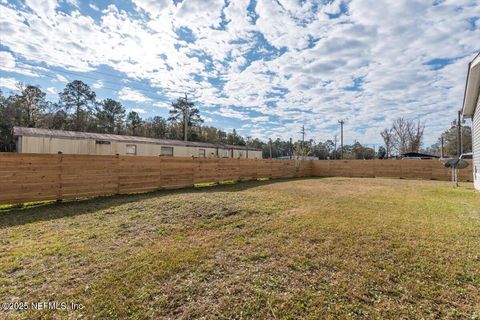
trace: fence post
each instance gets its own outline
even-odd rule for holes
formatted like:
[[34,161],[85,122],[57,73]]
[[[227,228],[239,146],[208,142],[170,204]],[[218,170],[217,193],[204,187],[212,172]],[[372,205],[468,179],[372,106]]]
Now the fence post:
[[[403,165],[403,163],[406,163],[403,161],[398,162],[400,163],[400,177],[398,178],[402,179],[404,178],[403,175],[404,170]],[[394,161],[398,161],[397,158],[396,160],[392,160]]]
[[115,157],[116,157],[116,161],[117,171],[116,169],[117,181],[116,194],[120,194],[120,174],[121,170],[120,159],[120,155],[117,153]]
[[159,177],[158,186],[158,190],[162,190],[163,186],[162,184],[163,182],[163,176],[162,178],[163,170],[163,164],[162,157],[160,154],[159,159]]
[[57,177],[58,181],[57,197],[56,201],[60,203],[63,199],[63,191],[62,193],[63,185],[62,181],[63,177],[63,154],[60,150],[58,153],[57,159],[58,169],[58,173]]

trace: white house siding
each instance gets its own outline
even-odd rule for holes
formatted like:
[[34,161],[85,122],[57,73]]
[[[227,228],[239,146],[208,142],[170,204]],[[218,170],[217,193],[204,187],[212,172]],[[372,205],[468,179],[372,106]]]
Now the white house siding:
[[473,121],[472,135],[473,155],[473,168],[474,184],[476,189],[480,191],[480,96],[479,98],[474,112]]

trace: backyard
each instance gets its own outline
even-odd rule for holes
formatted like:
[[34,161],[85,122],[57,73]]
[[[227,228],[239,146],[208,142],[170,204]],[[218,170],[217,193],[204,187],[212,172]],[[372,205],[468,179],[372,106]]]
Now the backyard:
[[336,319],[340,318],[413,319],[455,318],[480,319],[480,197],[468,182],[455,189],[447,182],[392,179],[344,178],[308,178],[302,179],[244,182],[236,184],[133,195],[128,195],[0,210],[0,240],[2,251],[0,258],[0,302],[55,302],[82,305],[78,310],[25,310],[0,311],[11,319],[83,317],[89,319],[202,318],[238,319],[259,318],[286,319],[309,318]]

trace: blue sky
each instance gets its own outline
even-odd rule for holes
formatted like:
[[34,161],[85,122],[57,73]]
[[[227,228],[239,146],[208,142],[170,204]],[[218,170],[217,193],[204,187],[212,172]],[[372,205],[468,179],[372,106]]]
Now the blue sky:
[[346,119],[345,139],[348,144],[356,140],[368,144],[382,144],[379,132],[400,116],[426,121],[425,146],[435,142],[439,134],[448,127],[462,103],[467,64],[480,49],[480,2],[476,0],[331,0],[325,1],[295,0],[186,0],[182,1],[154,0],[110,1],[48,0],[0,1],[0,88],[7,93],[15,90],[17,81],[41,86],[53,102],[68,81],[79,79],[92,86],[100,99],[109,97],[120,100],[128,110],[136,110],[145,118],[157,115],[167,116],[170,103],[186,91],[200,109],[207,124],[230,130],[236,128],[242,135],[263,138],[300,138],[300,127],[305,124],[308,137],[320,141],[331,139],[339,132],[338,119]]

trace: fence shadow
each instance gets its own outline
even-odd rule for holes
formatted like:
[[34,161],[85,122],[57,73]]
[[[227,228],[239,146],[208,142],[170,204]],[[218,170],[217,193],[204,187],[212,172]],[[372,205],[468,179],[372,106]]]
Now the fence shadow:
[[289,181],[305,180],[312,179],[320,179],[312,177],[301,177],[299,178],[288,178],[264,180],[260,180],[242,181],[229,184],[225,184],[169,190],[161,190],[143,193],[133,194],[127,194],[96,197],[60,202],[52,201],[25,207],[10,207],[6,209],[0,209],[0,229],[38,222],[77,216],[92,213],[101,210],[122,205],[127,203],[178,194],[194,193],[197,194],[215,192],[239,192],[256,187]]

